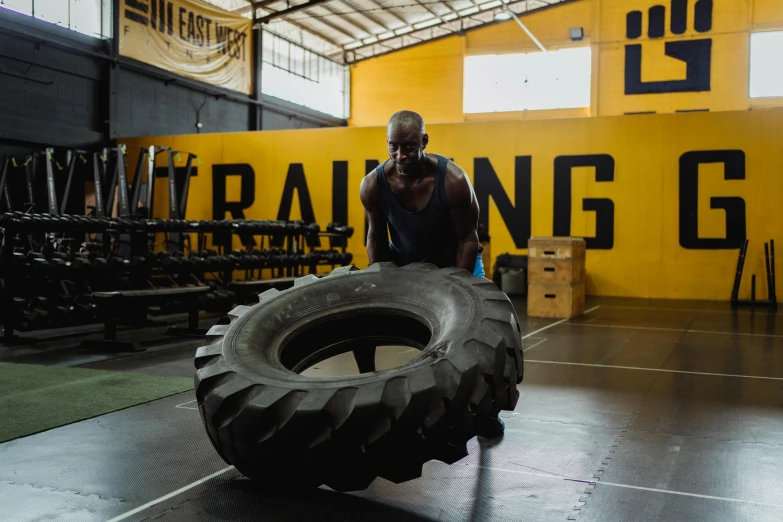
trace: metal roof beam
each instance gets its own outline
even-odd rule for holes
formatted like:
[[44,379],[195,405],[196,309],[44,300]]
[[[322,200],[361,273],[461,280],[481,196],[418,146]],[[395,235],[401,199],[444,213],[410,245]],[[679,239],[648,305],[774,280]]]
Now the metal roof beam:
[[[350,33],[338,25],[329,21],[329,20],[319,18],[315,18],[311,20],[313,20],[324,25],[330,29],[339,33],[353,40],[356,40],[356,35]],[[341,48],[346,46],[340,45]]]
[[[434,18],[442,23],[444,22],[440,16],[433,10],[426,5],[421,3],[419,0],[413,0],[416,4],[422,7],[431,14],[432,14]],[[418,23],[426,22],[428,20],[422,20],[424,21]],[[444,5],[446,4],[441,4]]]
[[[342,49],[344,46],[307,25],[301,23],[296,19],[283,15],[284,11],[276,11],[266,6],[265,10],[270,12],[281,19],[332,44]],[[317,17],[314,19],[335,31],[355,41],[356,36],[348,32],[342,28],[326,20]],[[257,19],[257,23],[261,23],[264,18],[268,18],[272,15],[267,15]],[[314,2],[311,1],[310,4],[317,4],[327,0],[318,0]],[[312,5],[302,4],[301,8],[313,7]]]
[[408,22],[390,9],[394,8],[388,8],[382,5],[375,0],[367,0],[371,3],[377,7],[383,10],[388,14],[393,17],[405,26],[410,26],[409,22]]
[[[352,26],[372,37],[374,34],[369,28],[345,16],[347,14],[354,14],[352,13],[341,13],[335,11],[325,4],[320,7],[325,10],[334,16],[339,16],[342,22]],[[356,35],[352,37],[356,40]]]
[[282,17],[281,20],[285,21],[296,27],[317,37],[322,39],[328,43],[338,48],[342,48],[343,45],[335,41],[331,38],[318,31],[307,26],[305,26],[297,22],[286,17]]
[[348,8],[353,10],[371,22],[385,30],[387,32],[393,32],[393,29],[390,28],[385,24],[378,18],[370,13],[364,12],[360,12],[359,8],[352,4],[347,0],[340,0],[342,4],[346,5]]
[[527,27],[521,20],[514,11],[509,8],[507,1],[501,0],[504,6],[503,10],[511,15],[517,23],[534,42],[538,46],[542,52],[547,52],[547,49],[543,45]]
[[257,20],[258,23],[265,24],[276,18],[287,15],[292,14],[301,10],[306,9],[325,2],[330,0],[310,0],[304,3],[289,7],[281,11],[277,11],[261,18]]
[[[343,45],[335,41],[331,38],[316,30],[302,24],[298,23],[298,22],[287,17],[283,17],[280,19],[299,29],[317,37],[322,39],[328,43],[338,48],[342,49]],[[273,13],[277,13],[277,11],[267,7],[263,10]],[[256,27],[261,27],[261,24],[256,23]]]
[[262,0],[257,2],[249,1],[248,5],[240,7],[236,9],[229,11],[235,14],[245,14],[250,12],[254,9],[265,8],[269,5],[282,0]]
[[[469,30],[488,25],[495,22],[494,18],[484,21],[471,18],[481,14],[486,15],[491,13],[496,8],[492,8],[462,16],[439,24],[424,28],[400,35],[368,44],[365,44],[348,49],[348,52],[354,55],[357,58],[349,62],[353,63],[385,54],[405,48],[419,45],[419,43],[407,44],[402,44],[403,37],[421,39],[415,35],[420,34],[425,31],[439,29],[450,32],[447,34],[434,39],[440,39],[454,33],[453,29],[446,27],[450,24],[458,24],[462,21],[472,19],[477,24],[470,27],[466,27],[464,30]],[[535,12],[578,0],[550,0],[550,2],[544,2],[540,0],[535,0],[546,5],[541,7],[529,9],[521,13],[523,15],[529,12]],[[386,51],[378,53],[373,52],[370,55],[360,58],[361,52],[372,48],[375,46],[381,46],[394,51]],[[506,9],[523,4],[529,6],[528,0],[512,0],[505,4]],[[400,41],[399,46],[392,43],[394,40]],[[424,40],[420,43],[425,43],[430,40]]]
[[[344,29],[336,24],[331,22],[326,19],[319,18],[315,18],[314,20],[324,25],[337,32],[338,32],[351,39],[354,40],[356,39],[356,35],[348,32]],[[343,49],[344,45],[338,45]]]
[[[442,5],[454,14],[458,14],[458,12],[445,1],[440,2],[441,6]],[[476,5],[474,0],[468,0],[475,5]]]

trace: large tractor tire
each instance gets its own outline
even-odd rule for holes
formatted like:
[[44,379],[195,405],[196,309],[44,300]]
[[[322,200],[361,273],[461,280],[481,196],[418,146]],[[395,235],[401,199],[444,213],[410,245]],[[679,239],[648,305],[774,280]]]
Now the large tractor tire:
[[[239,306],[230,313],[230,324],[213,326],[207,337],[210,344],[197,350],[195,384],[198,406],[205,428],[217,452],[243,475],[271,486],[316,487],[324,485],[339,491],[365,489],[378,475],[398,484],[421,476],[423,463],[433,459],[451,464],[468,455],[466,444],[483,424],[503,410],[514,410],[519,394],[517,387],[523,376],[520,328],[512,303],[492,282],[456,268],[441,269],[425,263],[398,267],[391,263],[377,263],[361,271],[351,266],[339,268],[322,278],[310,275],[297,279],[293,287],[285,291],[270,290],[261,294],[257,306]],[[374,346],[402,344],[420,349],[422,353],[397,368],[348,376],[320,378],[301,375],[304,370],[332,356]]]

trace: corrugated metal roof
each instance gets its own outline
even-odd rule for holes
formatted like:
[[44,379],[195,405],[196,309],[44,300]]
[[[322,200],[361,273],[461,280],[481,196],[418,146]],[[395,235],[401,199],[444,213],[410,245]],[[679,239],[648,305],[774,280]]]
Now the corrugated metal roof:
[[[495,22],[495,15],[504,8],[519,15],[573,0],[454,0],[450,1],[432,0],[255,0],[256,18],[265,29],[342,63],[351,63],[454,34],[461,34],[465,31]],[[253,9],[249,0],[204,0],[214,5],[252,18]]]

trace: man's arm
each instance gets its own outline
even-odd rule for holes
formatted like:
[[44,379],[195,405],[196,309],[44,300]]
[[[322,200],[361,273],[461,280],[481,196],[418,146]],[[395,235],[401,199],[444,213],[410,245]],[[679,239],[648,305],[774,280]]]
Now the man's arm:
[[386,217],[379,205],[379,190],[376,176],[374,171],[368,174],[363,179],[360,186],[360,197],[365,210],[365,214],[368,222],[367,250],[370,264],[391,260],[390,252],[388,242],[388,233]]
[[446,196],[451,209],[451,218],[457,234],[458,241],[456,266],[467,270],[473,273],[479,248],[478,227],[479,208],[476,197],[469,179],[466,173],[451,162],[446,177]]

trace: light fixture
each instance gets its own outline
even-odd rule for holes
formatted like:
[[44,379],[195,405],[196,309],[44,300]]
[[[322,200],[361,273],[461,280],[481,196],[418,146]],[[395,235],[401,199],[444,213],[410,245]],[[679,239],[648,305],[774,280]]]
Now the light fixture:
[[574,28],[570,28],[569,31],[571,40],[576,41],[581,41],[584,37],[584,31],[582,27],[576,27]]
[[506,11],[505,10],[501,10],[496,13],[494,17],[496,21],[505,21],[511,19],[511,15]]

